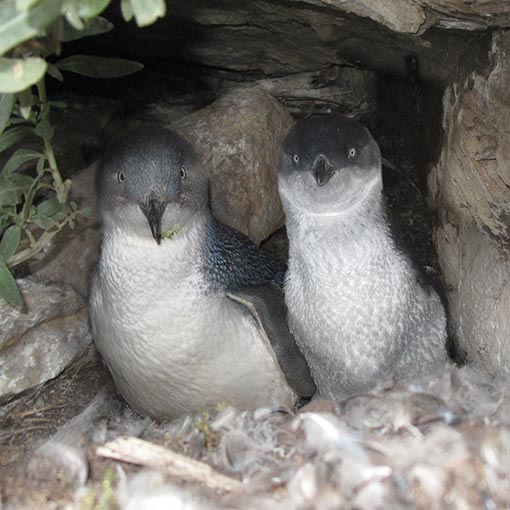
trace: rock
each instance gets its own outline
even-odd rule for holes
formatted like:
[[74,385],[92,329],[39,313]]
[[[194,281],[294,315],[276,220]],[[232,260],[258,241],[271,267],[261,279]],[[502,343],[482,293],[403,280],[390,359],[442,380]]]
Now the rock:
[[440,159],[428,178],[432,206],[437,209],[441,223],[434,234],[441,267],[449,289],[450,314],[460,351],[468,361],[473,361],[493,375],[510,376],[510,230],[508,226],[510,215],[510,149],[508,143],[510,132],[508,121],[510,114],[510,33],[495,34],[491,58],[491,72],[486,76],[474,73],[463,84],[449,87],[444,97],[444,129],[446,137]]
[[109,123],[114,119],[122,114],[122,105],[118,101],[102,97],[91,97],[72,94],[61,94],[51,98],[55,101],[62,101],[66,105],[64,109],[52,109],[52,121],[55,127],[54,147],[59,167],[65,177],[73,175],[88,166],[103,146],[103,135]]
[[34,277],[29,277],[17,281],[23,297],[27,311],[23,311],[10,305],[4,301],[0,301],[2,309],[0,316],[0,347],[2,351],[33,327],[41,323],[52,320],[59,316],[71,315],[80,309],[84,304],[83,300],[67,285],[49,284],[40,281]]
[[473,0],[417,0],[417,3],[421,5],[428,14],[429,18],[442,28],[472,30],[482,30],[491,27],[506,27],[510,26],[510,5],[506,2],[502,2],[499,0],[485,0],[481,1]]
[[329,5],[337,9],[363,17],[367,17],[397,32],[412,33],[417,33],[424,23],[426,18],[424,10],[413,1],[405,0],[394,0],[390,2],[386,0],[320,0],[314,3]]
[[29,266],[30,270],[37,273],[38,278],[45,281],[68,283],[86,300],[94,266],[98,259],[102,237],[101,222],[96,200],[95,185],[95,177],[98,163],[94,163],[72,178],[71,199],[75,201],[82,212],[78,215],[75,228],[65,230],[55,237],[41,255],[31,260]]
[[[364,69],[405,77],[409,74],[408,60],[415,57],[421,77],[428,83],[441,84],[458,79],[474,69],[483,67],[487,53],[485,41],[490,35],[471,31],[444,30],[436,27],[462,25],[479,28],[504,22],[503,15],[486,16],[493,7],[485,8],[487,2],[477,2],[470,15],[461,12],[460,1],[434,0],[306,0],[301,2],[281,0],[257,0],[232,4],[232,0],[196,1],[174,0],[172,4],[172,14],[138,33],[125,28],[121,19],[115,22],[120,13],[112,12],[111,21],[116,24],[115,34],[103,36],[100,43],[91,39],[83,42],[83,51],[108,52],[147,62],[147,37],[166,43],[150,45],[150,57],[155,62],[172,62],[166,73],[158,66],[162,82],[180,95],[203,96],[222,89],[227,82],[238,83],[277,79],[302,73],[325,72],[336,67],[354,72]],[[155,79],[147,69],[138,74],[148,83]],[[500,7],[499,12],[507,12],[508,7]],[[314,91],[320,95],[320,86]]]
[[344,66],[332,66],[328,68],[313,72],[293,74],[287,76],[267,79],[257,81],[256,85],[265,90],[278,99],[292,115],[303,116],[319,113],[328,113],[332,111],[350,114],[358,117],[374,112],[376,108],[377,86],[377,78],[374,72],[362,70]]
[[486,0],[482,1],[470,0],[394,0],[390,2],[383,0],[305,0],[306,2],[321,5],[328,5],[340,10],[363,17],[367,17],[387,27],[396,32],[416,34],[436,25],[442,28],[470,30],[482,30],[492,26],[501,27],[510,27],[510,4],[497,0]]
[[210,194],[212,210],[217,219],[244,233],[258,243],[266,238],[283,224],[284,217],[277,189],[277,172],[281,142],[292,125],[290,116],[277,101],[261,89],[253,88],[246,90],[239,90],[230,92],[209,106],[171,125],[191,142],[201,159],[210,179]]
[[83,299],[87,297],[93,271],[99,255],[102,235],[99,222],[95,226],[86,227],[77,222],[75,229],[68,229],[54,239],[51,245],[45,252],[46,257],[41,261],[37,263],[35,261],[30,264],[30,268],[37,268],[37,275],[47,281],[52,282],[61,282],[69,284]]
[[39,281],[33,277],[17,280],[26,305],[26,311],[20,311],[1,300],[0,305],[0,399],[10,396],[45,382],[61,373],[72,361],[86,350],[91,341],[88,320],[88,314],[84,301],[69,285],[45,283]]

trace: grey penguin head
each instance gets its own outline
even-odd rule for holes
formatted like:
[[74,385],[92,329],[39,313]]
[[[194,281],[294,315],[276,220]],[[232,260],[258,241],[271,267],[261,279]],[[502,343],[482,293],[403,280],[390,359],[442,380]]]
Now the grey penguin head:
[[367,129],[358,121],[337,114],[303,119],[297,122],[287,136],[283,144],[280,163],[279,178],[280,192],[285,209],[291,207],[313,214],[326,216],[340,214],[363,202],[374,187],[380,190],[382,186],[380,149]]
[[190,144],[175,132],[167,129],[152,127],[144,127],[131,132],[115,142],[110,148],[100,165],[96,182],[100,209],[106,229],[111,228],[121,229],[129,234],[155,240],[159,245],[162,233],[185,227],[188,222],[206,209],[208,197],[207,192],[207,178]]

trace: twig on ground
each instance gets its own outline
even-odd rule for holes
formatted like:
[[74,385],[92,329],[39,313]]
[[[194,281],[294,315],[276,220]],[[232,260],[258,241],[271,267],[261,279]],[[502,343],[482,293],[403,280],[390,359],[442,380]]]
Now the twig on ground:
[[96,455],[148,467],[162,471],[183,480],[202,483],[211,489],[229,492],[240,490],[243,486],[241,481],[217,472],[208,464],[192,459],[163,447],[134,437],[122,437],[96,448]]

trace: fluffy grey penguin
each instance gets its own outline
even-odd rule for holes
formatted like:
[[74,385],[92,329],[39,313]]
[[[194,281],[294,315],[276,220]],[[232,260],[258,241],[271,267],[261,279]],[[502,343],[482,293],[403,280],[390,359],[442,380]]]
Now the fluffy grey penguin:
[[390,378],[399,381],[421,380],[443,367],[446,360],[446,320],[443,305],[436,291],[421,279],[409,258],[396,245],[390,231],[382,189],[381,157],[379,147],[367,129],[357,121],[338,115],[308,118],[297,123],[284,141],[279,174],[279,189],[286,214],[289,243],[289,266],[284,287],[290,328],[309,364],[320,395],[325,398],[344,399],[356,393],[370,389]]
[[91,289],[91,319],[95,342],[122,395],[135,410],[159,419],[175,417],[223,401],[245,408],[292,406],[297,396],[311,396],[316,390],[307,365],[287,327],[282,287],[285,268],[280,261],[261,251],[247,237],[215,220],[208,207],[207,178],[190,145],[173,131],[156,128],[143,128],[124,137],[112,146],[99,168],[97,186],[104,231],[101,256]]

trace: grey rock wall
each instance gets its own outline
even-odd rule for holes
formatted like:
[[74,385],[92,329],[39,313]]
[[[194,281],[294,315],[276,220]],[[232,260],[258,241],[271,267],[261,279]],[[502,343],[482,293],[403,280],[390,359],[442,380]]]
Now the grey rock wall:
[[494,375],[510,376],[510,121],[510,32],[501,32],[494,35],[490,69],[486,75],[474,73],[462,83],[448,87],[444,97],[444,124],[445,138],[440,159],[429,176],[430,201],[439,216],[439,225],[435,233],[435,240],[441,266],[449,291],[450,314],[460,351],[468,361],[475,362]]
[[469,30],[480,30],[491,26],[504,27],[510,26],[510,6],[507,1],[495,0],[357,0],[304,0],[308,3],[331,6],[339,10],[369,18],[397,32],[406,33],[415,33],[422,32],[431,26],[436,25],[445,28],[451,28]]

